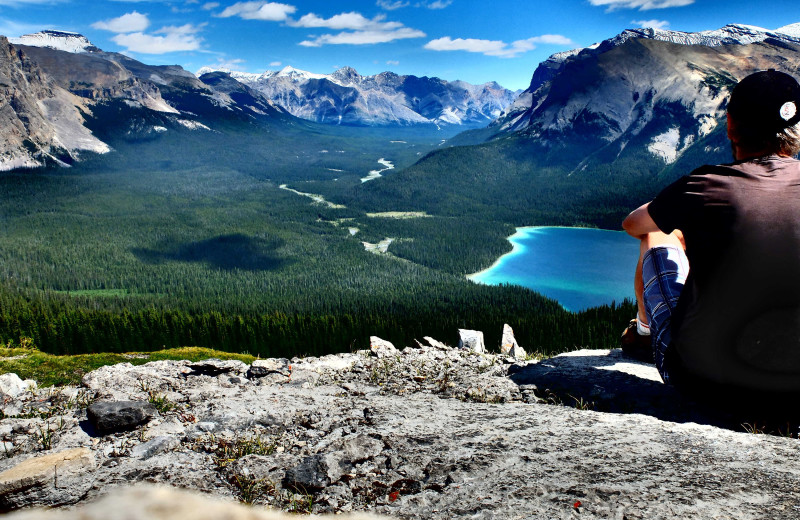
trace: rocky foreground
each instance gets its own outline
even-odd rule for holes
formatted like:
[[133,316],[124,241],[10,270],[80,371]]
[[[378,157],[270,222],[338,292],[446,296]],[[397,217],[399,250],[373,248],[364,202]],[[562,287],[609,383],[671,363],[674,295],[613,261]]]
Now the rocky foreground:
[[259,360],[249,366],[238,361],[159,361],[136,367],[127,363],[102,368],[86,375],[81,388],[29,389],[13,375],[0,376],[5,395],[0,424],[0,511],[25,510],[10,517],[38,518],[30,507],[83,505],[97,500],[106,517],[51,511],[46,518],[143,518],[132,513],[147,501],[135,494],[117,508],[102,498],[133,483],[159,483],[253,504],[254,508],[317,513],[366,512],[404,518],[767,518],[800,518],[800,465],[797,438],[757,435],[757,421],[742,427],[730,418],[685,400],[660,383],[654,367],[624,359],[619,351],[578,351],[542,361],[529,361],[463,348],[451,348],[434,340],[401,350],[375,338],[372,350],[316,358]]

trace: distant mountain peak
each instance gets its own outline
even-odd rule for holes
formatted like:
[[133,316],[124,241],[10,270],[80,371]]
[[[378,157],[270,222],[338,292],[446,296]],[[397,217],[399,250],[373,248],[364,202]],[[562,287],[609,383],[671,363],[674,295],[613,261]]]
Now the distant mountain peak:
[[287,77],[293,80],[304,81],[310,79],[321,79],[326,78],[326,75],[313,73],[295,68],[290,66],[286,66],[276,73],[272,74],[268,71],[264,74],[268,77],[273,75],[276,77]]
[[336,82],[343,84],[348,84],[357,82],[362,78],[359,74],[353,67],[346,66],[337,70],[330,75],[330,79]]
[[8,38],[11,43],[17,45],[23,45],[35,47],[44,47],[74,53],[97,52],[101,50],[95,46],[84,36],[78,33],[64,31],[48,30],[44,30],[39,32],[25,35],[17,38]]

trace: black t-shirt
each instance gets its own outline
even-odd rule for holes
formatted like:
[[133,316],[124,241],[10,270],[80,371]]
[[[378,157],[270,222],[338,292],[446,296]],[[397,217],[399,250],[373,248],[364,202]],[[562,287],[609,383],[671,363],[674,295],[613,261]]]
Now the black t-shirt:
[[690,272],[673,319],[673,342],[685,368],[696,376],[719,383],[766,390],[800,391],[800,161],[774,155],[728,165],[703,166],[664,189],[648,206],[649,214],[665,234],[679,228],[685,236]]

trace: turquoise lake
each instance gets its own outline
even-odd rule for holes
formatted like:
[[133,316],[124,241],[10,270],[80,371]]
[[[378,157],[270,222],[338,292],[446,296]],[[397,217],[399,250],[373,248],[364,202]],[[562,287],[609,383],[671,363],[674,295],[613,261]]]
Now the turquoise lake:
[[512,284],[524,286],[556,300],[565,308],[571,311],[579,311],[587,308],[621,301],[626,298],[633,300],[633,275],[638,258],[639,242],[623,232],[584,228],[546,227],[521,227],[508,239],[513,245],[513,250],[500,258],[489,269],[469,276],[473,281],[489,285]]

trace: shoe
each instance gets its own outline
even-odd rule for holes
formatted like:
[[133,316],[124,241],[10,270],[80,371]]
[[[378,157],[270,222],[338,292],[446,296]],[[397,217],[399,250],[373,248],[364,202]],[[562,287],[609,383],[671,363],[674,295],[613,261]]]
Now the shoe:
[[620,338],[620,344],[623,354],[630,358],[643,362],[653,364],[654,362],[652,344],[650,335],[642,335],[638,333],[637,326],[637,321],[634,317],[630,322],[627,327],[623,332]]

